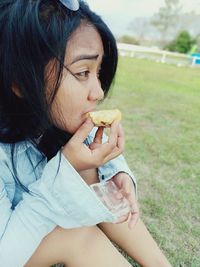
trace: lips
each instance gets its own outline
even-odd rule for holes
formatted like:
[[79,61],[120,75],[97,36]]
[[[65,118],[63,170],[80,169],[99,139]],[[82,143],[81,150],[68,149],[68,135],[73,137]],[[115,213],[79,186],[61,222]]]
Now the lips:
[[86,113],[90,112],[96,111],[96,108],[91,108],[93,109],[89,109],[83,114],[88,114]]
[[89,109],[85,112],[84,113],[83,115],[84,121],[88,119],[86,118],[89,118],[89,112],[92,112],[96,110],[96,108],[92,108],[94,109]]

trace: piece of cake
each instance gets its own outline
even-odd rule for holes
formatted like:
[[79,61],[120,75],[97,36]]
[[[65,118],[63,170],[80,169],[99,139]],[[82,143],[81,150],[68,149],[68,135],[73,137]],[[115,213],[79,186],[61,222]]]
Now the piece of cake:
[[111,125],[115,120],[120,121],[122,116],[120,110],[116,109],[112,109],[114,110],[102,110],[98,111],[88,112],[88,117],[90,117],[95,125],[96,126],[98,127],[103,126],[105,127]]

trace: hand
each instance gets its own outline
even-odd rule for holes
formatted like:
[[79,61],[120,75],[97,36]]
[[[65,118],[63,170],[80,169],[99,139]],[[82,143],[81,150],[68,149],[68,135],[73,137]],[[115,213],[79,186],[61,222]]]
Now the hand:
[[85,145],[84,142],[87,137],[91,131],[93,129],[94,125],[89,117],[81,126],[76,132],[73,136],[63,148],[62,152],[72,165],[78,172],[84,170],[88,169],[97,168],[102,165],[103,165],[108,161],[116,157],[122,153],[124,148],[124,138],[122,129],[118,121],[113,122],[110,128],[110,133],[108,137],[108,141],[102,145],[102,138],[103,132],[101,128],[97,130],[94,140],[89,146]]
[[[112,181],[116,184],[119,189],[119,193],[115,196],[119,199],[123,198],[124,197],[129,201],[131,209],[131,211],[130,213],[119,218],[120,219],[116,222],[118,223],[121,223],[127,221],[129,221],[128,225],[131,230],[135,225],[137,222],[139,218],[139,210],[138,205],[136,199],[135,190],[134,185],[131,178],[128,174],[121,172],[120,172],[112,178]],[[130,216],[130,220],[129,218]]]

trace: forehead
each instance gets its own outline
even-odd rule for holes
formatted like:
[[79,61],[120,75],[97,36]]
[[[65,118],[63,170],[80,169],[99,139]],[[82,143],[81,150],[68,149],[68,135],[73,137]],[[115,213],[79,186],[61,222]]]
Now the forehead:
[[77,29],[72,35],[67,44],[66,51],[66,63],[72,62],[74,58],[78,56],[83,54],[92,55],[98,55],[103,56],[104,51],[103,50],[103,45],[102,40],[100,35],[95,28],[91,25],[84,23],[86,24],[81,24]]

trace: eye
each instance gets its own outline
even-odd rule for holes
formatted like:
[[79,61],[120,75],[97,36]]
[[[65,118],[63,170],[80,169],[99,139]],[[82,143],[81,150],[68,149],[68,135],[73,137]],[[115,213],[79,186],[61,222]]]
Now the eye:
[[87,70],[88,71],[83,71],[75,74],[76,77],[81,80],[86,80],[89,76],[90,72]]

